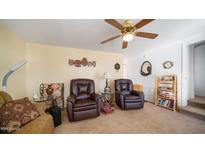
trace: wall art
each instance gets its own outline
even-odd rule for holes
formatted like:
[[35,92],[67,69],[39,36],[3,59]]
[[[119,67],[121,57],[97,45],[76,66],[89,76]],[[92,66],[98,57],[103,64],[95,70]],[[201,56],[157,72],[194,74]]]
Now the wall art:
[[86,66],[91,67],[96,67],[96,61],[88,61],[87,58],[83,58],[82,60],[77,60],[69,59],[68,64],[72,66],[73,65],[76,67]]
[[145,61],[145,63],[144,61],[141,67],[141,75],[146,76],[150,75],[152,71],[152,66],[150,62],[149,61]]
[[44,100],[51,101],[55,104],[54,105],[58,106],[62,108],[64,107],[64,84],[62,83],[54,83],[46,84],[42,83],[41,85],[40,83],[40,94],[42,98],[43,96]]
[[163,64],[164,69],[169,69],[174,66],[174,63],[171,61],[165,61]]
[[115,69],[118,73],[118,71],[120,68],[120,64],[118,63],[117,62],[114,66]]

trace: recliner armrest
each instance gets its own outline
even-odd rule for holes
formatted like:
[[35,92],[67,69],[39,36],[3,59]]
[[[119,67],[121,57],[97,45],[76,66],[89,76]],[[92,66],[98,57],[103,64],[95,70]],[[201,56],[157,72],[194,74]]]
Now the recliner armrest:
[[115,93],[121,100],[124,100],[124,98],[126,94],[122,92],[118,91]]
[[125,107],[125,100],[124,102],[125,97],[125,93],[119,91],[115,91],[115,96],[116,102],[120,107],[124,109]]
[[92,93],[90,96],[92,100],[97,101],[101,98],[101,97],[102,96],[97,93]]
[[76,97],[74,96],[69,96],[67,99],[67,112],[69,116],[67,117],[69,117],[69,121],[73,121],[73,117],[74,119],[73,114],[73,107],[76,101]]
[[76,97],[74,96],[71,96],[67,97],[67,102],[71,102],[73,105],[76,101]]

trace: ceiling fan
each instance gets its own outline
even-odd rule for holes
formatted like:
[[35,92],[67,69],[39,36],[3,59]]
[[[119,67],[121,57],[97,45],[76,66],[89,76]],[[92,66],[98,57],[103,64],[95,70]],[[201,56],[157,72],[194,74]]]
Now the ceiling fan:
[[127,20],[122,24],[117,21],[118,20],[110,19],[105,19],[105,22],[109,23],[111,25],[120,30],[120,34],[103,41],[100,43],[102,44],[106,43],[120,37],[122,37],[123,42],[122,45],[122,49],[123,49],[127,48],[128,44],[128,42],[134,39],[134,36],[146,38],[150,39],[154,39],[159,35],[154,33],[142,32],[138,31],[138,29],[139,29],[153,21],[155,19],[144,19],[134,25],[132,21],[131,20]]

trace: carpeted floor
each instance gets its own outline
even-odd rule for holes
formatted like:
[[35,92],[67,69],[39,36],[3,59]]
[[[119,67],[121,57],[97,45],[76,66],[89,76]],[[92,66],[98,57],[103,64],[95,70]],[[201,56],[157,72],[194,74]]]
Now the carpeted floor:
[[113,113],[108,115],[102,114],[99,117],[71,123],[68,121],[67,114],[66,110],[63,111],[62,116],[62,124],[55,128],[55,133],[78,133],[76,134],[85,133],[114,133],[171,133],[205,133],[205,121],[199,120],[180,113],[174,112],[154,105],[150,103],[145,103],[144,109],[134,110],[121,110],[116,107]]

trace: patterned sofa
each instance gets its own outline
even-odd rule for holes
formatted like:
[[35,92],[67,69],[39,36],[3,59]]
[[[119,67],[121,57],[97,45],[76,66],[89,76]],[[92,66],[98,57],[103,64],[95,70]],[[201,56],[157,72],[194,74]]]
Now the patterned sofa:
[[[40,116],[34,120],[23,126],[18,130],[13,132],[13,133],[18,134],[48,134],[53,133],[54,129],[54,125],[53,120],[51,115],[44,112],[47,107],[47,104],[45,103],[37,103],[33,105],[35,105],[40,114]],[[5,103],[12,100],[12,97],[7,93],[0,91],[0,107]]]

